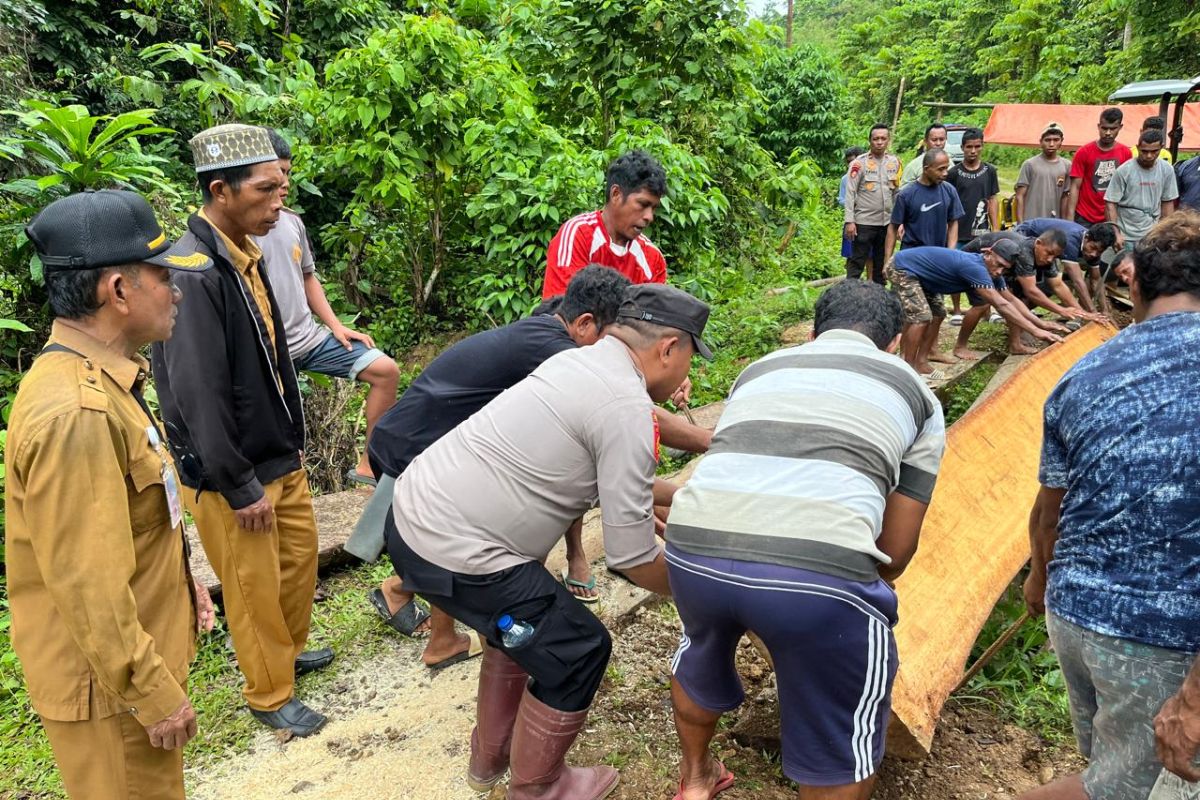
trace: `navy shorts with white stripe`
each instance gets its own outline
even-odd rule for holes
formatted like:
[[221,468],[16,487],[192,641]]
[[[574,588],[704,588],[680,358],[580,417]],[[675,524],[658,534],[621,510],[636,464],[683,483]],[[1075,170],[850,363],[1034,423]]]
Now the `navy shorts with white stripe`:
[[890,695],[898,661],[892,629],[896,620],[896,596],[884,581],[854,581],[799,568],[695,555],[668,545],[667,560],[672,591],[684,628],[681,644],[672,662],[672,673],[688,696],[703,709],[723,713],[739,706],[745,697],[734,661],[738,642],[746,631],[754,631],[767,646],[775,665],[780,706],[783,773],[800,785],[833,786],[856,783],[872,776],[882,759],[890,708]]

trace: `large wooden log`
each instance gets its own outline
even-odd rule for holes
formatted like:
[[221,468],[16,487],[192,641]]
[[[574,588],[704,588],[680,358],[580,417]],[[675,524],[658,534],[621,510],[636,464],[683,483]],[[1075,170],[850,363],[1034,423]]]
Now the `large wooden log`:
[[1037,476],[1042,435],[1042,410],[1047,397],[1060,378],[1080,358],[1116,333],[1111,327],[1091,324],[1019,365],[1008,380],[958,421],[948,433],[946,453],[935,492],[922,531],[920,548],[905,574],[898,580],[899,616],[896,635],[901,665],[892,693],[893,718],[889,731],[888,750],[897,755],[917,758],[928,754],[941,708],[962,676],[970,650],[999,597],[1029,557],[1027,518],[1039,486]]

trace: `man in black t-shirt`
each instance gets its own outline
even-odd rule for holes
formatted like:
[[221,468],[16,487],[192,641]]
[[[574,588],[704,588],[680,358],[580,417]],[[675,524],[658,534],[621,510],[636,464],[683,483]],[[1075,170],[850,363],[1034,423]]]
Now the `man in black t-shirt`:
[[[984,142],[983,131],[977,128],[970,128],[964,131],[961,142],[963,161],[949,170],[947,181],[957,190],[965,215],[959,222],[957,244],[959,249],[976,237],[997,229],[998,217],[998,195],[1000,190],[997,170],[994,166],[981,160],[981,153]],[[961,295],[955,294],[953,298],[953,316],[949,319],[952,326],[962,321]]]
[[[378,421],[367,451],[371,467],[380,484],[376,491],[384,512],[372,515],[373,499],[345,549],[365,560],[374,561],[383,549],[383,525],[392,526],[390,503],[395,479],[429,446],[535,370],[542,362],[563,351],[595,343],[614,320],[630,281],[614,269],[592,264],[572,276],[565,295],[544,302],[533,316],[464,339],[437,356],[413,382],[391,409]],[[400,578],[393,574],[369,595],[372,604],[383,619],[397,631],[410,635],[424,631],[429,614],[418,606],[411,592],[405,592]],[[473,656],[470,638],[456,634],[453,619],[434,609],[428,628],[432,634],[421,659],[435,669]],[[660,432],[662,443],[698,452],[706,451],[712,432],[690,425],[671,414],[659,412]],[[582,554],[578,524],[567,538],[568,549]]]
[[[1085,312],[1074,299],[1063,283],[1057,265],[1066,245],[1066,236],[1060,229],[1049,228],[1036,238],[1025,236],[1011,230],[984,233],[959,248],[965,252],[980,253],[994,246],[996,242],[1006,239],[1018,244],[1018,252],[1002,274],[1007,287],[1002,293],[1011,302],[1030,308],[1042,307],[1069,319],[1093,320],[1099,316]],[[981,358],[984,354],[969,349],[968,340],[978,324],[990,312],[990,306],[974,292],[967,292],[971,307],[962,322],[953,353],[957,357],[970,360]],[[1020,329],[1009,323],[1007,330],[1011,354],[1028,354],[1036,352],[1022,342]],[[1068,329],[1055,323],[1052,329],[1059,333],[1066,333]],[[1056,294],[1062,302],[1055,303],[1050,294]]]

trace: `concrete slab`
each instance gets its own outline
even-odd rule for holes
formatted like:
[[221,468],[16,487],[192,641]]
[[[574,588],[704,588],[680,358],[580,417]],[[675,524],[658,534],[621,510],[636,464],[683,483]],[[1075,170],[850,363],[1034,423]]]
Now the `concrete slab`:
[[993,393],[1008,380],[1021,364],[1031,357],[1027,355],[1009,355],[1004,360],[997,371],[976,399],[970,408],[973,409]]

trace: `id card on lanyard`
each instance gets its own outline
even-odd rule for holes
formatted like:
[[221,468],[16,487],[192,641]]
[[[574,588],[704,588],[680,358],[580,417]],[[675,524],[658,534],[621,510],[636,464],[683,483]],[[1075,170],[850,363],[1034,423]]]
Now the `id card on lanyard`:
[[163,453],[161,438],[155,425],[148,425],[146,430],[149,441],[162,460],[161,472],[172,528],[177,529],[183,520],[183,512],[181,494],[175,471]]

